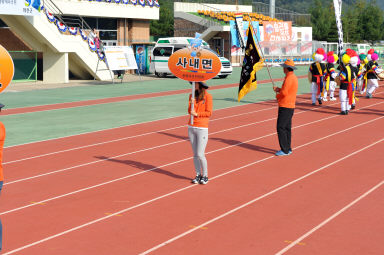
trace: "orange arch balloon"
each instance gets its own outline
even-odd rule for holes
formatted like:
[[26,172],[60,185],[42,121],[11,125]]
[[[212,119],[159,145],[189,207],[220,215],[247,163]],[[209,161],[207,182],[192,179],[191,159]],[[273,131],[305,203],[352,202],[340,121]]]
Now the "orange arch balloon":
[[14,64],[12,58],[8,52],[4,47],[0,45],[0,93],[9,85],[13,78],[14,74]]

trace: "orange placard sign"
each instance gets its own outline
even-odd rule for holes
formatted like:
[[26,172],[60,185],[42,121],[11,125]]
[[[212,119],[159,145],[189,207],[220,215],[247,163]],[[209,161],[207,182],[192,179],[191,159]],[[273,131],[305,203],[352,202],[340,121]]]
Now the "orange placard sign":
[[13,78],[14,74],[14,66],[13,61],[10,55],[6,49],[2,46],[0,44],[0,93],[9,85]]
[[173,53],[170,57],[168,62],[168,66],[171,72],[177,77],[181,79],[194,82],[205,81],[210,79],[216,76],[220,72],[221,68],[221,62],[218,56],[214,53],[208,50],[204,49],[198,49],[194,57],[191,55],[193,50],[188,48],[184,48]]

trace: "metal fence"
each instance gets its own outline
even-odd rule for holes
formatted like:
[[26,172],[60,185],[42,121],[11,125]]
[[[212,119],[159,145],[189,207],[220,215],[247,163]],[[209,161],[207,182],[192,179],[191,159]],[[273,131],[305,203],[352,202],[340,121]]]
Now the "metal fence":
[[[292,21],[293,26],[294,25],[301,26],[311,26],[311,15],[309,14],[303,14],[277,7],[275,9],[275,18],[286,21]],[[264,3],[255,1],[253,1],[253,10],[258,13],[261,14],[268,16],[270,15],[270,8],[269,4]]]
[[266,63],[274,64],[275,63],[277,64],[283,62],[288,58],[293,59],[296,64],[307,64],[313,61],[312,56],[316,49],[321,47],[324,48],[324,44],[322,42],[314,41],[290,41],[272,42],[264,41],[260,43],[260,48],[265,59]]

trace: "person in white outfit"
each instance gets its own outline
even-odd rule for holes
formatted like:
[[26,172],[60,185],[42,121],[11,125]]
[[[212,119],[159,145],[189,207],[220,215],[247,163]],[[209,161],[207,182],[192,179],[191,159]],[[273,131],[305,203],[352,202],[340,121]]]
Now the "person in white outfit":
[[311,84],[312,100],[312,105],[316,105],[317,100],[320,106],[322,103],[322,99],[321,95],[323,91],[324,85],[324,77],[326,70],[326,65],[322,62],[327,59],[326,58],[326,54],[323,48],[318,48],[314,54],[312,58],[316,61],[310,65],[309,71],[309,75]]
[[374,92],[378,87],[378,79],[377,74],[381,73],[384,70],[379,67],[379,66],[377,62],[379,58],[377,53],[373,51],[375,50],[371,48],[368,52],[367,58],[369,62],[368,62],[366,66],[367,80],[367,87],[366,98],[372,98],[372,96]]
[[335,81],[335,79],[338,75],[336,71],[334,66],[338,59],[338,56],[332,51],[331,51],[327,53],[327,55],[326,74],[325,79],[325,85],[323,97],[323,101],[327,101],[327,96],[329,91],[330,101],[335,101],[336,99],[334,95],[335,90],[337,85]]
[[353,92],[358,71],[357,64],[358,60],[357,53],[351,49],[347,49],[346,53],[342,57],[342,62],[340,66],[340,86],[339,95],[341,106],[341,115],[347,115],[351,108],[353,101]]

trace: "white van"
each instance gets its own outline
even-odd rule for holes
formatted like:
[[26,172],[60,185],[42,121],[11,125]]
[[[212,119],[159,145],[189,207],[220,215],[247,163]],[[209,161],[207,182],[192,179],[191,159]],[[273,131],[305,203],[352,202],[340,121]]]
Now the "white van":
[[[172,75],[168,67],[168,60],[171,55],[176,51],[184,48],[190,45],[190,42],[195,38],[189,37],[172,37],[168,38],[159,38],[156,44],[151,53],[150,60],[150,72],[153,73],[159,77],[165,77],[168,75]],[[223,57],[218,56],[221,62],[222,66],[220,73],[217,76],[221,78],[225,78],[232,73],[232,66],[229,60]],[[209,48],[209,44],[203,41],[202,46],[204,48],[213,51],[216,55],[218,54]]]

